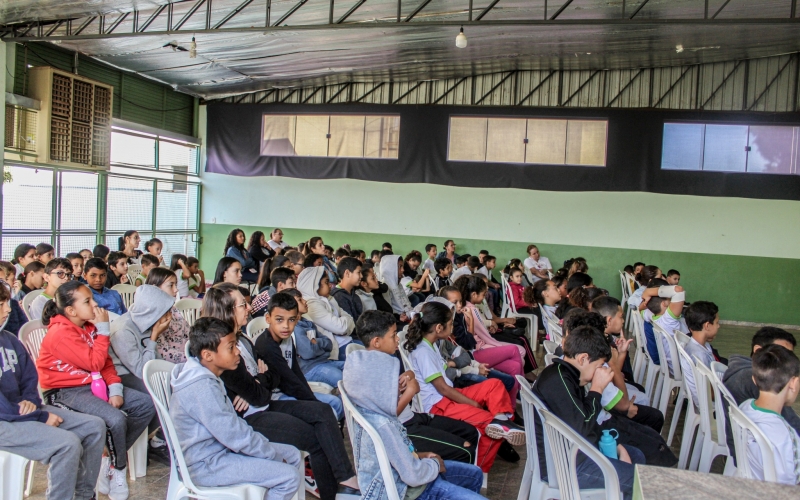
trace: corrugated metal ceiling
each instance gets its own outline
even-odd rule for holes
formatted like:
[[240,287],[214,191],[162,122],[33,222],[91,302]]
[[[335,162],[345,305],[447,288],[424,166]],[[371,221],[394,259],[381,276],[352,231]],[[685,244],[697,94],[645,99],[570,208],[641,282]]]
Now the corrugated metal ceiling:
[[[549,24],[522,24],[527,20],[544,20],[546,0],[500,0],[483,18],[483,22],[465,25],[470,46],[459,50],[454,45],[459,23],[469,21],[468,0],[366,0],[342,24],[328,25],[344,16],[359,1],[301,0],[270,0],[270,24],[274,24],[297,5],[301,5],[280,27],[265,29],[267,0],[216,0],[177,2],[166,8],[155,7],[157,0],[141,2],[108,1],[81,2],[41,0],[34,2],[10,1],[0,15],[5,24],[36,19],[43,21],[73,18],[72,23],[34,25],[26,36],[65,37],[58,43],[114,65],[170,84],[180,91],[206,98],[217,98],[276,87],[321,85],[355,81],[406,81],[435,80],[506,71],[559,69],[582,70],[679,66],[768,56],[800,50],[797,22],[757,22],[762,19],[790,20],[794,0],[549,0],[546,17],[559,16]],[[192,35],[196,35],[198,58],[190,59],[187,52],[162,47],[173,41],[188,48]],[[473,19],[490,4],[490,0],[473,0]],[[407,17],[424,4],[409,23],[392,22]],[[108,13],[106,17],[83,24],[97,13]],[[123,16],[124,11],[139,7],[137,15]],[[84,27],[77,39],[73,36],[77,25]],[[226,16],[245,6],[225,22]],[[221,30],[207,29],[222,23]],[[180,32],[173,32],[180,20]]]

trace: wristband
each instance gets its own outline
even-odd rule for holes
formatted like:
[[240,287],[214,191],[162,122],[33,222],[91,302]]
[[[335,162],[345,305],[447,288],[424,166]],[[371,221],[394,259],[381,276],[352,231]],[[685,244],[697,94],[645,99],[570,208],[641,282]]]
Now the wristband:
[[658,296],[664,298],[672,298],[675,294],[675,286],[661,286],[658,290]]

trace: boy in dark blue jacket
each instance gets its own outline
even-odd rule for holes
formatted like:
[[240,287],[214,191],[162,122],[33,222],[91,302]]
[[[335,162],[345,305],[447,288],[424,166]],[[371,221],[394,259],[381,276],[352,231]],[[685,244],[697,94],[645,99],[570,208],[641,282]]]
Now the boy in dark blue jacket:
[[[20,341],[8,331],[0,331],[0,450],[23,456],[28,459],[50,464],[47,500],[88,500],[93,498],[100,467],[106,432],[105,422],[97,417],[42,404],[38,390],[38,375],[34,364]],[[0,324],[5,322],[11,311],[9,290],[0,285]],[[92,376],[86,372],[87,379]]]

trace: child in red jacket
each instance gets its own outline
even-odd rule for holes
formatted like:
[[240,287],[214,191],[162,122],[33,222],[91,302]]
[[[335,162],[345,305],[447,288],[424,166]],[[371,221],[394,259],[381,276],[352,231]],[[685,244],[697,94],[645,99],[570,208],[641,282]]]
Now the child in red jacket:
[[[113,500],[125,500],[129,496],[124,470],[127,465],[127,451],[147,427],[156,412],[149,395],[122,386],[110,356],[108,312],[98,307],[89,288],[80,282],[72,281],[64,284],[56,291],[54,298],[45,305],[42,316],[42,323],[49,328],[41,346],[37,367],[40,382],[47,404],[100,417],[108,428],[106,443],[110,457],[103,458],[98,486],[100,493],[107,494]],[[93,373],[99,373],[108,388],[107,400],[95,395],[91,387]]]
[[535,314],[531,306],[524,301],[524,292],[525,288],[522,283],[523,279],[523,272],[518,268],[512,268],[509,274],[509,279],[508,283],[511,291],[511,300],[514,305],[516,312],[522,314]]

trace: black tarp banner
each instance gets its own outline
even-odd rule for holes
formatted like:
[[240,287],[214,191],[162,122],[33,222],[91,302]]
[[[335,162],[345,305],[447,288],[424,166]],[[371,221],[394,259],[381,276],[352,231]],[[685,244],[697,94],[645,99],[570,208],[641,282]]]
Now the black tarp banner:
[[[207,172],[241,176],[280,176],[311,179],[329,179],[344,178],[397,183],[430,183],[450,186],[508,188],[556,191],[638,191],[669,194],[800,200],[800,175],[787,175],[661,170],[662,130],[666,121],[684,121],[706,123],[794,125],[800,123],[800,113],[762,113],[625,109],[482,107],[341,104],[335,105],[249,104],[212,103],[207,106]],[[492,163],[447,161],[449,115],[495,116],[539,118],[583,118],[608,120],[607,167]],[[375,159],[288,157],[260,156],[262,117],[265,113],[290,114],[397,114],[401,115],[399,159]]]

